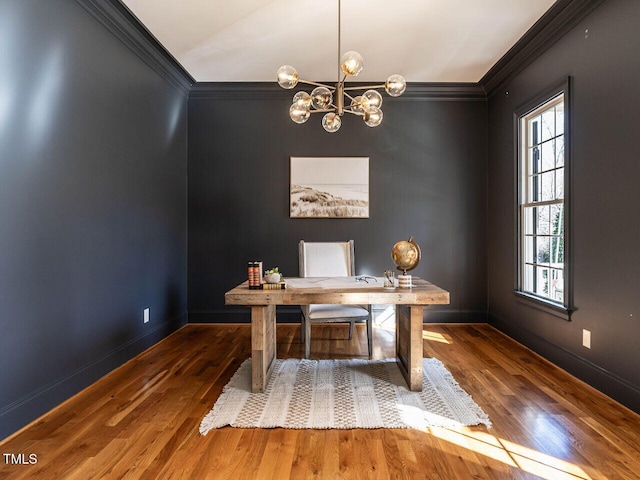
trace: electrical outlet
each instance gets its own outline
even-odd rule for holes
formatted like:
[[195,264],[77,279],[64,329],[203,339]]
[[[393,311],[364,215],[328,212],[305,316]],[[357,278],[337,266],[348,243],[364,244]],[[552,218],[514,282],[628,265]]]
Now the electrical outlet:
[[150,310],[149,308],[145,308],[144,310],[143,319],[143,323],[148,323],[150,320]]
[[583,346],[590,349],[591,347],[591,333],[589,330],[583,329]]

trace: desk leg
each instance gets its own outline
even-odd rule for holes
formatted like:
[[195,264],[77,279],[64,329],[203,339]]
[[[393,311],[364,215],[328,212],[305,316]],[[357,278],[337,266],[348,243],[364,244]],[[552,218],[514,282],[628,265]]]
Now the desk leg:
[[421,391],[423,380],[422,362],[423,352],[422,332],[423,322],[423,306],[419,306],[397,305],[396,312],[396,339],[397,361],[399,367],[411,391]]
[[252,352],[252,392],[262,392],[264,391],[276,357],[276,309],[275,305],[268,305],[264,306],[251,306],[251,318],[252,328],[251,332]]

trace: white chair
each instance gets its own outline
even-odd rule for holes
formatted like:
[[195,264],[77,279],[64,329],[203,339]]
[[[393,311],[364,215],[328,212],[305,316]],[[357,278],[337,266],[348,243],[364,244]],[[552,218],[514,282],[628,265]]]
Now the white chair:
[[[353,240],[345,242],[306,242],[302,239],[299,243],[299,277],[343,277],[355,275],[354,258],[354,244]],[[372,356],[372,321],[371,306],[328,304],[301,305],[302,312],[301,325],[301,338],[305,345],[305,358],[309,359],[310,351],[310,342],[311,324],[324,323],[349,323],[349,340],[353,335],[355,321],[366,321],[367,325],[368,349],[369,358]]]

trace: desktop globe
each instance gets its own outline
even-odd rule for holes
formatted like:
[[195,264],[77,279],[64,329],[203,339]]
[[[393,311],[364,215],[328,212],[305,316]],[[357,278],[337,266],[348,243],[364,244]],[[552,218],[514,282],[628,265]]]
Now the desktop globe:
[[415,269],[421,260],[421,251],[419,245],[414,241],[412,236],[406,241],[398,241],[393,247],[391,253],[392,258],[398,269],[406,276],[406,272]]

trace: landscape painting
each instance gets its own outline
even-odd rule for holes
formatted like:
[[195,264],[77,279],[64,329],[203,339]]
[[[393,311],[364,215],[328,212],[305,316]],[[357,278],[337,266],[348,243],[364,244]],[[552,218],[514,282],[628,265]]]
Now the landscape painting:
[[290,208],[290,218],[369,218],[369,157],[291,157]]

